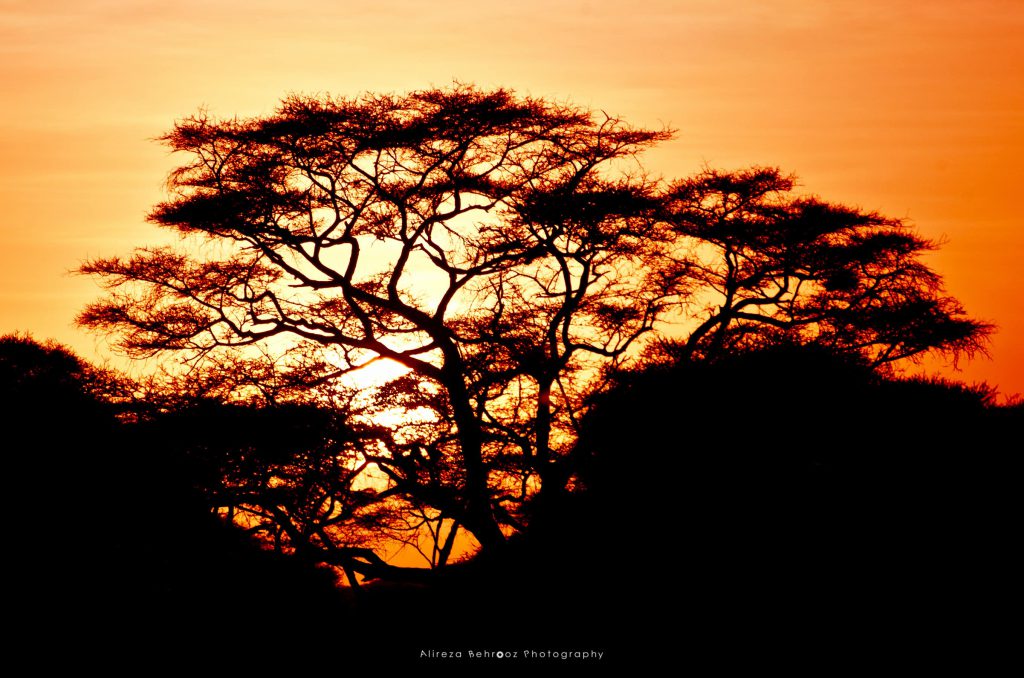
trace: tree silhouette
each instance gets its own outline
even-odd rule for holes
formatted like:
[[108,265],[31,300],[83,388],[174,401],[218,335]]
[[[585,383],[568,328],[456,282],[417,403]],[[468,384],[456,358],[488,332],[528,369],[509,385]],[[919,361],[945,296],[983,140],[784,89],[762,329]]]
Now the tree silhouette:
[[682,248],[691,263],[691,278],[699,283],[705,318],[686,339],[669,350],[677,356],[714,356],[729,348],[749,348],[771,340],[799,341],[825,346],[839,353],[857,353],[876,366],[914,357],[935,349],[953,354],[954,358],[984,350],[984,339],[992,327],[967,317],[959,301],[943,293],[941,278],[920,259],[922,254],[938,245],[919,236],[903,221],[812,198],[792,197],[794,179],[773,168],[754,168],[729,174],[709,169],[691,179],[677,183],[667,197],[674,229],[690,246]]
[[[426,558],[436,566],[448,560],[456,533],[467,530],[490,552],[528,522],[527,503],[557,495],[574,485],[574,439],[587,394],[670,309],[687,309],[720,295],[680,350],[699,357],[787,334],[886,363],[933,349],[971,352],[988,328],[965,317],[917,255],[930,245],[899,222],[814,200],[787,198],[792,182],[774,170],[715,173],[673,185],[646,176],[636,155],[671,133],[639,129],[574,106],[460,85],[449,89],[347,99],[289,97],[273,116],[216,121],[203,112],[179,122],[161,141],[190,159],[170,176],[171,199],[157,206],[148,219],[190,238],[191,249],[142,248],[129,257],[89,261],[80,270],[102,276],[110,296],[81,313],[80,324],[120,335],[120,347],[132,356],[178,354],[189,368],[178,383],[200,396],[215,395],[243,402],[246,433],[220,449],[219,479],[206,484],[211,503],[243,524],[272,537],[281,548],[370,577],[417,577],[385,562],[374,548],[373,533],[418,543],[421,534],[434,541]],[[288,431],[319,407],[334,411],[319,434],[284,451],[252,441],[252,433],[290,403],[304,406],[278,415]],[[385,360],[405,371],[368,395],[352,388],[351,376]]]
[[[231,373],[260,374],[314,387],[386,358],[409,371],[377,394],[384,406],[421,412],[423,421],[394,430],[369,426],[370,437],[350,462],[352,470],[372,466],[386,476],[386,487],[360,489],[355,476],[308,518],[279,505],[255,507],[252,514],[272,513],[295,549],[317,550],[332,563],[378,575],[384,564],[337,526],[339,494],[373,493],[378,504],[425,512],[450,533],[464,526],[488,549],[504,542],[503,530],[515,529],[520,506],[534,488],[564,486],[568,474],[560,464],[585,389],[574,375],[620,356],[652,323],[682,274],[682,267],[645,268],[663,228],[656,185],[625,161],[669,133],[641,129],[567,105],[460,87],[399,96],[369,96],[355,100],[289,97],[276,114],[262,119],[214,121],[203,113],[180,122],[162,141],[191,158],[169,178],[174,197],[154,210],[149,220],[195,238],[198,248],[186,254],[168,248],[139,250],[131,257],[88,262],[81,271],[103,275],[112,297],[83,311],[81,324],[122,333],[122,347],[133,356],[180,350],[206,365],[229,364]],[[247,349],[259,343],[271,347],[261,355]]]

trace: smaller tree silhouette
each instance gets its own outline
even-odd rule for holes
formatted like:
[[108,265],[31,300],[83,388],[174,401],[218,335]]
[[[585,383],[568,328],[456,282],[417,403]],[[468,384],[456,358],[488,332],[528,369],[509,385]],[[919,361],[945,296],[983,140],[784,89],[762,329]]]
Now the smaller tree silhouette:
[[824,346],[840,353],[858,353],[876,367],[937,350],[957,357],[981,351],[992,326],[967,317],[959,301],[944,293],[941,277],[921,260],[921,254],[937,247],[937,243],[921,237],[904,221],[813,198],[791,196],[795,180],[774,168],[753,168],[730,173],[709,169],[672,187],[667,202],[673,228],[687,246],[683,247],[705,316],[684,342],[669,348],[675,355],[712,357],[730,348],[746,348],[783,338]]

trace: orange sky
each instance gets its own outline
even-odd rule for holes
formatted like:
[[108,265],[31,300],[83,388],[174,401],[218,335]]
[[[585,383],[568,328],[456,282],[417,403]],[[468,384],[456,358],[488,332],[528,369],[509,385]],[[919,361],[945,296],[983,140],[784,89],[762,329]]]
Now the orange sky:
[[144,214],[162,197],[163,180],[176,161],[151,139],[203,104],[218,115],[269,113],[287,92],[356,94],[366,90],[399,91],[462,81],[563,98],[621,115],[635,124],[676,127],[680,137],[649,156],[648,166],[668,176],[688,175],[705,163],[727,169],[768,163],[798,173],[806,191],[911,220],[927,235],[948,240],[932,261],[972,314],[999,324],[991,359],[967,364],[960,378],[998,384],[1004,392],[1024,392],[1024,306],[1020,301],[1024,234],[1017,202],[1024,192],[1024,3],[1019,0],[849,0],[822,2],[815,0],[647,0],[631,3],[596,0],[469,0],[348,2],[187,0],[170,3],[142,0],[0,0],[0,332],[24,330],[65,342],[93,360],[105,355],[103,342],[72,327],[75,311],[99,293],[94,282],[66,274],[85,258],[118,253],[165,236],[143,223]]

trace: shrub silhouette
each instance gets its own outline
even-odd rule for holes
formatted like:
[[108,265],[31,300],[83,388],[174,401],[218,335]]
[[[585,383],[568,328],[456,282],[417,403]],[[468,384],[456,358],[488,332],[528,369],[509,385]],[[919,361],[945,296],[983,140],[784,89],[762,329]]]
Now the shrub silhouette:
[[[7,422],[7,468],[19,491],[7,499],[14,570],[13,612],[19,620],[19,633],[57,641],[105,665],[127,660],[132,647],[163,653],[172,647],[245,641],[254,632],[248,621],[257,618],[303,618],[303,637],[320,621],[336,618],[342,602],[331,574],[260,550],[249,538],[216,518],[190,489],[189,467],[177,461],[178,452],[159,437],[157,427],[119,423],[112,405],[99,396],[105,376],[59,345],[13,335],[0,337],[0,399]],[[211,431],[194,429],[182,435],[204,437]]]
[[[741,639],[793,657],[806,652],[873,652],[888,645],[906,647],[905,625],[943,638],[964,631],[963,618],[977,618],[983,598],[1001,594],[1010,570],[1006,532],[1010,527],[1014,457],[1004,444],[1021,425],[1021,407],[995,407],[991,390],[935,380],[884,378],[857,360],[806,347],[782,346],[707,362],[663,366],[620,375],[618,386],[599,398],[580,439],[581,483],[589,489],[576,502],[577,525],[596,526],[589,539],[613,533],[618,562],[625,580],[640,571],[646,581],[679,583],[672,604],[699,621],[704,639],[728,645]],[[682,554],[678,560],[661,556],[668,541]]]

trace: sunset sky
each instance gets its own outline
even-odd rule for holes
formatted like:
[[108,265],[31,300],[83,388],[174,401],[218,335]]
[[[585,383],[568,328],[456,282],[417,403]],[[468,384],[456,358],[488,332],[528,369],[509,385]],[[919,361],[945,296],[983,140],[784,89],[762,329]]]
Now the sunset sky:
[[946,241],[930,261],[972,315],[999,325],[989,359],[966,364],[957,378],[998,384],[1004,393],[1024,392],[1024,224],[1018,202],[1024,197],[1024,3],[1019,0],[735,0],[643,0],[631,3],[596,0],[282,1],[0,0],[0,333],[19,330],[62,341],[93,361],[110,354],[103,341],[73,327],[75,312],[100,294],[95,281],[68,274],[86,258],[111,255],[167,238],[143,220],[150,207],[164,197],[164,179],[178,161],[152,140],[202,105],[219,116],[270,114],[281,97],[291,92],[355,95],[365,91],[404,91],[460,81],[562,99],[607,111],[638,125],[677,128],[679,137],[648,155],[647,166],[665,176],[686,176],[705,164],[729,170],[755,164],[776,165],[799,175],[803,191],[911,220],[926,236]]

